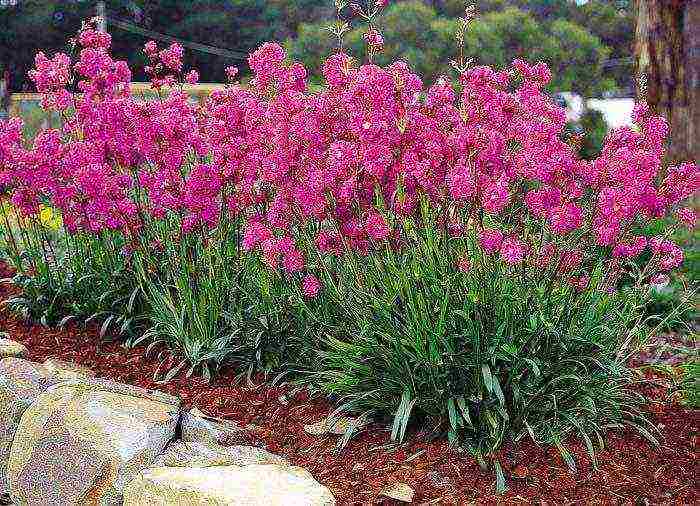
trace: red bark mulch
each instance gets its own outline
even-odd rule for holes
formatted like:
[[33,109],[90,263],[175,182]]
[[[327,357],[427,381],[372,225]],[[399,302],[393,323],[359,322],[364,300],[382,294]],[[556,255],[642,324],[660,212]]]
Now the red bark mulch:
[[[117,343],[98,344],[95,329],[82,330],[71,327],[61,331],[27,323],[4,311],[0,313],[0,328],[28,347],[30,360],[41,361],[51,357],[86,366],[99,376],[179,395],[187,406],[195,406],[208,414],[259,427],[256,434],[269,450],[285,457],[294,464],[307,468],[319,482],[329,487],[341,505],[400,504],[380,497],[382,487],[397,481],[406,483],[416,491],[414,504],[685,504],[700,504],[697,458],[700,420],[699,411],[686,409],[668,400],[663,386],[651,393],[658,402],[650,405],[649,411],[661,430],[661,445],[655,447],[639,436],[627,431],[609,432],[605,449],[598,453],[599,468],[592,470],[583,444],[573,441],[568,446],[577,461],[578,471],[572,475],[556,450],[541,448],[528,441],[503,448],[501,462],[509,476],[513,471],[520,477],[507,479],[509,490],[503,495],[495,494],[494,473],[481,471],[469,454],[450,449],[444,441],[427,442],[415,434],[402,445],[392,444],[386,427],[372,425],[352,440],[344,450],[336,451],[337,436],[310,436],[302,426],[325,418],[333,408],[328,403],[301,393],[290,399],[285,398],[285,387],[233,385],[234,371],[229,371],[208,384],[199,378],[177,378],[167,384],[156,384],[152,378],[157,365],[154,359],[144,360],[144,348],[127,350]],[[0,288],[0,300],[8,296],[8,287]]]

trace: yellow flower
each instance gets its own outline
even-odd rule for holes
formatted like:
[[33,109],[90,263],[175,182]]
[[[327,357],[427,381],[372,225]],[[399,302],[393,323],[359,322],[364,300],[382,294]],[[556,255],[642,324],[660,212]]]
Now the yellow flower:
[[40,223],[45,227],[54,230],[58,230],[62,225],[62,218],[53,208],[41,205],[39,215]]

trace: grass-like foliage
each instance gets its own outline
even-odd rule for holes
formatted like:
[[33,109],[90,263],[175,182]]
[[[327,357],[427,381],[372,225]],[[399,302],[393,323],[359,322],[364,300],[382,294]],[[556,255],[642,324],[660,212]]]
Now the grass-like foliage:
[[[606,281],[606,261],[592,266],[593,277],[584,289],[556,282],[556,273],[550,269],[508,265],[481,251],[473,234],[455,237],[436,226],[417,227],[406,221],[410,246],[397,251],[382,248],[367,256],[347,256],[337,265],[320,269],[325,288],[319,297],[305,306],[310,320],[320,322],[316,330],[323,339],[311,372],[312,383],[341,402],[341,409],[390,419],[393,437],[401,439],[412,421],[422,421],[427,430],[444,430],[452,440],[465,442],[481,462],[505,441],[528,436],[538,442],[558,445],[568,464],[575,466],[562,443],[571,433],[584,440],[593,457],[594,445],[602,444],[602,433],[611,426],[632,425],[653,440],[653,431],[640,410],[644,399],[630,387],[640,379],[627,365],[629,357],[653,331],[644,322],[644,295],[630,287],[612,291],[603,286]],[[468,266],[454,263],[469,250],[474,251]],[[435,223],[434,216],[423,216],[426,222]]]

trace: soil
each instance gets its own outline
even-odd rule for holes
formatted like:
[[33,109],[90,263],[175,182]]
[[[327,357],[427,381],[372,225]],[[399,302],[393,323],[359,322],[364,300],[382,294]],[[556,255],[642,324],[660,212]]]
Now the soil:
[[[28,359],[35,361],[55,358],[88,367],[99,376],[179,395],[187,406],[196,406],[205,413],[256,427],[255,436],[271,451],[287,458],[291,463],[307,468],[319,482],[329,487],[340,505],[403,504],[381,496],[382,489],[397,482],[406,483],[415,490],[414,504],[466,505],[473,504],[700,504],[698,454],[700,411],[683,408],[672,399],[662,377],[657,377],[656,386],[647,392],[651,399],[648,412],[659,428],[660,446],[655,446],[630,431],[611,431],[607,433],[606,448],[598,452],[598,468],[593,470],[582,443],[571,441],[567,445],[577,462],[577,471],[572,473],[556,451],[525,441],[504,448],[500,456],[507,478],[508,491],[501,495],[496,493],[493,471],[482,471],[468,453],[452,449],[442,440],[429,441],[423,434],[412,434],[402,445],[392,443],[387,427],[375,424],[368,426],[342,450],[338,450],[339,436],[314,436],[304,432],[304,425],[324,419],[334,408],[326,400],[311,397],[305,391],[293,392],[286,386],[273,387],[259,379],[252,384],[235,380],[237,371],[226,371],[209,383],[200,378],[176,378],[162,385],[153,379],[158,363],[153,356],[144,358],[145,348],[126,349],[118,342],[99,343],[98,329],[69,326],[63,331],[24,321],[4,311],[0,314],[0,328],[28,347]],[[5,299],[13,289],[6,286],[0,288],[0,299]]]

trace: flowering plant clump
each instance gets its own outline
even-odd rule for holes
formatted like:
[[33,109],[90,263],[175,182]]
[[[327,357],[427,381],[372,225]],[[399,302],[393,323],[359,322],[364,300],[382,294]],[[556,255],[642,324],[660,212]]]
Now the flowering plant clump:
[[[329,56],[321,68],[325,86],[318,93],[307,90],[307,69],[289,60],[281,45],[266,42],[248,57],[253,77],[248,87],[235,82],[237,69],[226,69],[231,83],[199,105],[191,102],[182,84],[197,82],[196,71],[185,71],[181,46],[160,47],[149,41],[144,49],[156,99],[131,97],[129,68],[111,57],[109,36],[86,24],[77,39],[78,59],[39,56],[31,77],[44,95],[44,108],[62,112],[63,128],[41,132],[28,147],[21,138],[21,122],[15,118],[0,124],[0,178],[23,221],[36,222],[47,208],[61,218],[64,232],[56,241],[47,233],[7,242],[21,267],[22,253],[18,242],[38,253],[27,272],[66,279],[61,260],[75,254],[80,245],[98,243],[103,258],[87,263],[108,277],[115,267],[143,301],[144,337],[164,341],[185,357],[176,371],[234,360],[277,368],[284,361],[310,372],[305,379],[324,392],[344,400],[345,407],[393,417],[393,436],[402,438],[410,419],[441,425],[453,440],[467,442],[479,459],[496,450],[505,438],[528,435],[538,441],[554,443],[566,455],[560,440],[572,431],[580,434],[588,444],[608,423],[631,423],[647,434],[639,406],[642,400],[628,388],[634,379],[624,359],[647,333],[639,311],[649,285],[682,263],[682,251],[669,238],[674,226],[694,227],[696,213],[681,203],[700,188],[700,171],[694,162],[662,168],[667,123],[642,104],[635,106],[634,125],[611,132],[599,158],[582,161],[564,134],[565,112],[542,92],[551,75],[546,65],[517,60],[508,68],[464,67],[455,83],[447,76],[428,86],[400,60],[386,67],[359,63],[341,51]],[[673,223],[664,235],[644,236],[644,224],[672,216]],[[373,25],[366,34],[367,44],[380,51],[382,36]],[[82,247],[78,254],[95,259],[95,248]],[[76,81],[79,95],[66,88]]]

